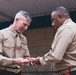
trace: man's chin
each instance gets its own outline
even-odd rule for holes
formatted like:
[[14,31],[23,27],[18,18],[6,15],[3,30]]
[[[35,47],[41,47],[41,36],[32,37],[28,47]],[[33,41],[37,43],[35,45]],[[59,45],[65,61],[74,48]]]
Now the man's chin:
[[21,34],[25,31],[20,31],[17,33]]

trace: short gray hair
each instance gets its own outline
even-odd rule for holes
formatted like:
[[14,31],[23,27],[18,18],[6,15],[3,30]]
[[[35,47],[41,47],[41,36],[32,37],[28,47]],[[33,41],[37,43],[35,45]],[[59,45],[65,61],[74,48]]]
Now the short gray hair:
[[25,11],[22,10],[18,12],[15,16],[15,18],[25,17],[25,18],[31,22],[32,20],[32,19],[29,13]]
[[60,7],[57,7],[56,11],[62,14],[70,16],[69,11],[64,7],[62,6],[58,6]]
[[64,7],[62,6],[60,6],[56,8],[53,12],[56,12],[58,14],[63,16],[63,15],[67,17],[68,19],[70,16],[69,11]]

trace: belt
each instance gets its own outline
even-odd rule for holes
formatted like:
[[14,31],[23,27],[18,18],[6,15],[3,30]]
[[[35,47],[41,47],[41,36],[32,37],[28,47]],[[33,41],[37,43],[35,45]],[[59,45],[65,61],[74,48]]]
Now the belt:
[[12,72],[17,73],[18,73],[22,70],[19,68],[12,68],[4,67],[0,66],[0,71],[3,70]]
[[58,75],[63,75],[64,73],[64,75],[71,72],[76,70],[76,66],[68,68],[64,70],[62,70],[57,72]]

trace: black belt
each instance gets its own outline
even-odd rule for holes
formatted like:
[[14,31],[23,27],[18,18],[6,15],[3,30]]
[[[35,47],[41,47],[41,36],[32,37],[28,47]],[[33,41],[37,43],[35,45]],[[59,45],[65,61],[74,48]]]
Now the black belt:
[[59,71],[55,72],[59,75],[70,75],[70,72],[76,71],[76,66],[75,66],[73,67],[72,67]]
[[0,73],[2,75],[21,75],[21,71],[17,73],[12,72],[4,70],[1,70]]
[[7,71],[11,72],[18,73],[21,71],[21,68],[20,68],[8,67],[0,66],[0,70]]

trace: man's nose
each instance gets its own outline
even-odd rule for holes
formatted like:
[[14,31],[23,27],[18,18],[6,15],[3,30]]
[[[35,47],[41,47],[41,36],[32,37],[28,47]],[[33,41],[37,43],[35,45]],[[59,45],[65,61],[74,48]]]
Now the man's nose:
[[28,28],[28,26],[24,27],[25,29],[26,31]]
[[54,26],[54,23],[52,21],[52,26]]

